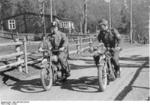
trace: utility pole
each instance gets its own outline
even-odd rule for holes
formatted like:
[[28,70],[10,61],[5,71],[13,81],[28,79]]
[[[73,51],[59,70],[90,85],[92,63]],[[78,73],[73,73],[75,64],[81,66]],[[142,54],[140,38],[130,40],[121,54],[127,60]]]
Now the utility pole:
[[104,0],[107,4],[108,2],[108,8],[109,8],[108,12],[109,16],[109,29],[111,29],[112,20],[111,17],[111,0]]
[[45,17],[45,0],[37,0],[39,1],[40,15],[42,22],[41,20],[43,30],[42,28],[43,33],[42,31],[44,37],[45,35],[46,37],[46,30]]
[[53,21],[53,0],[50,0],[50,15],[51,17],[50,18],[52,24]]
[[52,2],[53,6],[52,4],[53,10],[53,15],[56,16],[57,14],[57,12],[55,6],[56,6],[54,1]]
[[80,31],[81,35],[83,32],[82,28],[82,24],[83,22],[81,18],[80,25]]
[[87,0],[84,0],[84,32],[86,35],[87,31]]
[[43,10],[43,18],[42,16],[43,20],[43,29],[44,33],[43,31],[44,35],[46,35],[46,30],[45,17],[45,2],[43,0],[42,4]]
[[111,29],[112,20],[111,17],[111,0],[109,0],[108,4],[109,2],[109,28]]
[[85,20],[84,22],[85,17],[84,12],[84,4],[82,5],[81,3],[82,16],[81,14],[80,20],[81,18],[80,23],[80,31],[82,35],[84,32],[84,24]]
[[150,5],[149,8],[149,30],[148,28],[149,32],[149,42],[150,40]]
[[0,4],[0,24],[2,32],[3,32],[3,25],[2,12],[2,4]]
[[133,41],[133,20],[132,17],[133,19],[132,6],[132,0],[130,0],[130,42],[132,45]]

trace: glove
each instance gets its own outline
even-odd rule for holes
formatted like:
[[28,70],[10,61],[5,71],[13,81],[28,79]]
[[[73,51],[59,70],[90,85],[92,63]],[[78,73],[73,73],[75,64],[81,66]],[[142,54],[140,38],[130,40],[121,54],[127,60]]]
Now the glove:
[[39,52],[43,52],[44,50],[40,47],[38,50]]
[[65,50],[65,47],[62,47],[58,50],[63,51]]
[[114,48],[118,51],[122,51],[123,49],[120,47],[119,47]]

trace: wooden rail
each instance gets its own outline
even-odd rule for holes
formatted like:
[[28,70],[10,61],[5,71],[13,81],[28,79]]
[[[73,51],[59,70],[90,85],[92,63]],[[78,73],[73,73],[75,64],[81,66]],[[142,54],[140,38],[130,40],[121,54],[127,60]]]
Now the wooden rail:
[[20,42],[12,42],[8,43],[2,43],[1,42],[0,47],[13,46],[22,45],[24,43]]
[[19,56],[23,54],[23,52],[18,52],[14,53],[5,55],[0,55],[0,61],[4,59],[6,59],[14,57]]

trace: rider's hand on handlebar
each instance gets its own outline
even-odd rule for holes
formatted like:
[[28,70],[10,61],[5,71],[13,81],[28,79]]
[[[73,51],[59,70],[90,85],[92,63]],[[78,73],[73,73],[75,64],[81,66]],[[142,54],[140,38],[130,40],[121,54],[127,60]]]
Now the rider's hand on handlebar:
[[40,47],[38,50],[40,52],[48,52],[53,48],[45,49],[44,49]]
[[62,47],[58,50],[60,51],[64,51],[65,49],[65,47]]
[[40,47],[38,50],[39,52],[43,52],[44,50]]
[[119,47],[114,48],[118,51],[122,51],[122,49],[123,48]]

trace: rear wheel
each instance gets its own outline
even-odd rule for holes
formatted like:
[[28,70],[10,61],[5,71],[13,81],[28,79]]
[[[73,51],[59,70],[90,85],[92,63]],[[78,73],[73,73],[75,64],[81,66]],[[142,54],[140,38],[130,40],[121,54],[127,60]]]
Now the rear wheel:
[[48,67],[44,67],[41,72],[41,81],[44,89],[46,90],[50,90],[53,84],[53,72],[50,66],[46,66]]
[[98,66],[98,78],[99,90],[103,92],[106,88],[108,80],[107,82],[107,65],[108,64],[104,63]]

